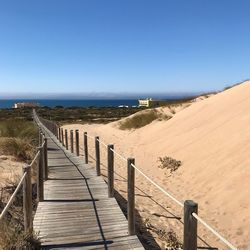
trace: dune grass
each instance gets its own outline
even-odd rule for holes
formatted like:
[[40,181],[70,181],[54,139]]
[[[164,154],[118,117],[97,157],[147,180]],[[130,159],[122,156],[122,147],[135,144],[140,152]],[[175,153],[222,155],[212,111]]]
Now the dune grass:
[[0,153],[2,154],[15,156],[18,160],[27,161],[31,160],[34,155],[36,149],[38,132],[36,127],[32,122],[18,119],[8,119],[10,120],[0,121]]
[[128,118],[127,118],[119,123],[119,128],[123,130],[137,129],[145,126],[157,119],[162,120],[164,119],[165,120],[169,119],[171,117],[168,117],[159,112],[155,109],[149,109],[151,110],[146,110],[142,112],[140,112]]
[[37,240],[37,236],[32,233],[25,233],[23,227],[23,225],[16,223],[16,219],[12,218],[10,221],[4,220],[1,222],[0,227],[0,233],[1,231],[0,238],[0,249],[7,250],[23,249],[30,250],[36,250],[40,249],[39,246],[39,241]]
[[[9,209],[7,213],[0,223],[0,249],[7,250],[21,249],[32,250],[39,249],[39,242],[36,234],[31,233],[27,233],[24,231],[23,210],[23,193],[20,189],[15,198],[14,202]],[[8,185],[1,189],[0,208],[0,212],[2,211],[10,197],[16,188],[19,182],[19,178],[9,180]],[[35,201],[35,192],[31,195],[33,195],[33,201]]]
[[[30,163],[34,156],[36,151],[38,131],[35,125],[30,121],[18,118],[10,119],[0,120],[0,154],[8,155],[12,155],[18,160]],[[38,243],[35,236],[32,234],[28,234],[24,232],[24,227],[22,205],[22,190],[20,190],[17,195],[12,205],[9,209],[5,217],[0,224],[0,249],[12,250],[13,249],[38,249]],[[2,211],[11,195],[14,191],[20,179],[20,177],[11,180],[0,180],[7,184],[1,190],[0,203],[0,212]],[[35,192],[34,195],[33,201],[35,197]]]

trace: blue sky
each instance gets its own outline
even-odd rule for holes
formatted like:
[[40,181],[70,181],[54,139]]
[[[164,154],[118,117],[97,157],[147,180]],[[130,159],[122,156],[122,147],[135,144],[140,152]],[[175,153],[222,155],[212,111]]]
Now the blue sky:
[[96,93],[100,92],[115,93],[145,92],[150,93],[189,92],[215,90],[250,77],[250,1],[235,0],[111,0],[17,0],[0,0],[0,96],[9,93],[20,95],[31,93]]

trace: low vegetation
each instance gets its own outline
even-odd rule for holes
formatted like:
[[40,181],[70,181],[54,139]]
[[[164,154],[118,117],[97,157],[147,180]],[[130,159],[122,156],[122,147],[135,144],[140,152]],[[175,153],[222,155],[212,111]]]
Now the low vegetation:
[[58,106],[54,108],[45,107],[37,109],[37,112],[39,116],[44,118],[48,120],[52,120],[58,122],[62,125],[67,123],[68,124],[77,122],[78,123],[106,123],[119,120],[120,119],[131,115],[145,108],[128,108],[108,107],[104,107],[100,108],[92,107],[87,108],[75,107],[66,108]]
[[33,157],[35,153],[37,144],[37,139],[38,131],[34,124],[30,121],[26,121],[22,119],[9,119],[4,121],[0,121],[0,153],[2,154],[15,156],[19,160],[26,161],[30,161]]
[[14,109],[10,108],[6,108],[4,109],[0,109],[0,121],[3,121],[11,119],[15,119],[17,118],[21,120],[32,121],[31,109],[30,108]]
[[140,128],[149,124],[155,120],[159,119],[160,120],[166,120],[171,118],[163,114],[155,109],[151,109],[143,112],[140,112],[120,122],[119,127],[120,129],[125,130],[136,129]]
[[[38,131],[34,123],[25,118],[16,116],[16,118],[0,119],[0,150],[1,160],[8,160],[7,154],[14,156],[16,160],[29,163],[34,156],[36,151]],[[20,190],[15,198],[14,202],[9,209],[5,217],[0,223],[0,249],[6,250],[23,249],[31,250],[32,249],[38,249],[38,243],[35,235],[24,233],[23,213],[22,198],[22,190]],[[0,180],[2,188],[1,187],[0,206],[0,213],[1,213],[18,184],[21,176],[15,176],[14,172],[12,178],[8,180],[5,177]],[[32,186],[34,191],[33,196],[35,202],[36,192],[35,185]]]
[[162,169],[163,169],[167,168],[166,169],[170,170],[170,174],[171,173],[177,170],[182,164],[182,162],[170,157],[166,156],[164,157],[159,157],[159,159],[160,165],[158,167]]
[[161,229],[151,224],[150,220],[147,218],[144,222],[144,227],[152,233],[156,235],[160,239],[164,242],[164,249],[169,250],[179,250],[183,249],[182,246],[182,245],[174,231],[170,230],[171,231],[166,231],[165,229]]
[[246,79],[242,81],[231,85],[226,86],[223,90],[224,91],[232,88],[239,85],[244,83],[245,82],[250,80],[248,79]]
[[[22,190],[20,190],[15,198],[14,202],[5,216],[5,218],[1,221],[0,226],[0,250],[10,250],[23,249],[30,250],[39,249],[39,243],[36,236],[31,233],[25,233],[24,230],[23,214],[22,201]],[[7,201],[16,188],[18,182],[10,181],[8,185],[2,189],[1,193],[0,208],[0,213],[5,206]]]

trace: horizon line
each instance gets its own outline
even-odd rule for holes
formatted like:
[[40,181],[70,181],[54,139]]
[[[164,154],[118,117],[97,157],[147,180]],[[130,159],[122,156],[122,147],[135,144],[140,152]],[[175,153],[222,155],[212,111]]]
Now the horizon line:
[[29,94],[21,93],[0,93],[0,99],[4,100],[19,99],[28,99],[32,100],[47,99],[51,99],[58,100],[62,99],[75,100],[80,99],[78,100],[85,99],[91,100],[106,99],[130,99],[151,98],[149,97],[155,98],[159,98],[182,97],[186,97],[200,95],[212,92],[216,92],[212,90],[210,91],[189,91],[163,92],[138,92],[124,93],[126,92],[120,93],[103,92],[75,93],[61,93],[57,94],[53,93],[33,93]]

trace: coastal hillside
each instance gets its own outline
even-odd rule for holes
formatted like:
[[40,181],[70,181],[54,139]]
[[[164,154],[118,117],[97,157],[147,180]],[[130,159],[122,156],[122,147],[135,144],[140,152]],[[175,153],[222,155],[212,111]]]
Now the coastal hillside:
[[[169,191],[179,200],[191,199],[199,203],[199,215],[207,222],[240,249],[250,249],[250,216],[249,212],[250,204],[249,194],[250,186],[250,159],[249,155],[250,149],[250,80],[227,90],[195,103],[177,113],[169,120],[155,121],[141,128],[132,130],[120,130],[117,122],[104,125],[70,125],[71,128],[78,128],[92,135],[98,135],[105,143],[115,143],[115,149],[127,157],[135,157],[137,166],[159,184]],[[182,237],[181,226],[178,226],[179,221],[167,219],[169,210],[175,215],[182,215],[181,211],[177,212],[175,205],[152,187],[142,177],[138,177],[137,183],[146,193],[150,195],[162,205],[166,205],[168,212],[164,211],[152,204],[150,199],[137,196],[137,207],[142,217],[146,216],[159,227],[165,226],[177,232],[178,239]],[[171,157],[183,163],[175,172],[171,173],[166,169],[159,168],[159,157]],[[199,225],[199,234],[210,246],[222,249],[228,249],[220,243],[212,234]],[[118,173],[126,177],[126,168],[117,160],[116,169]],[[124,188],[120,187],[118,182],[117,190],[124,193]]]

